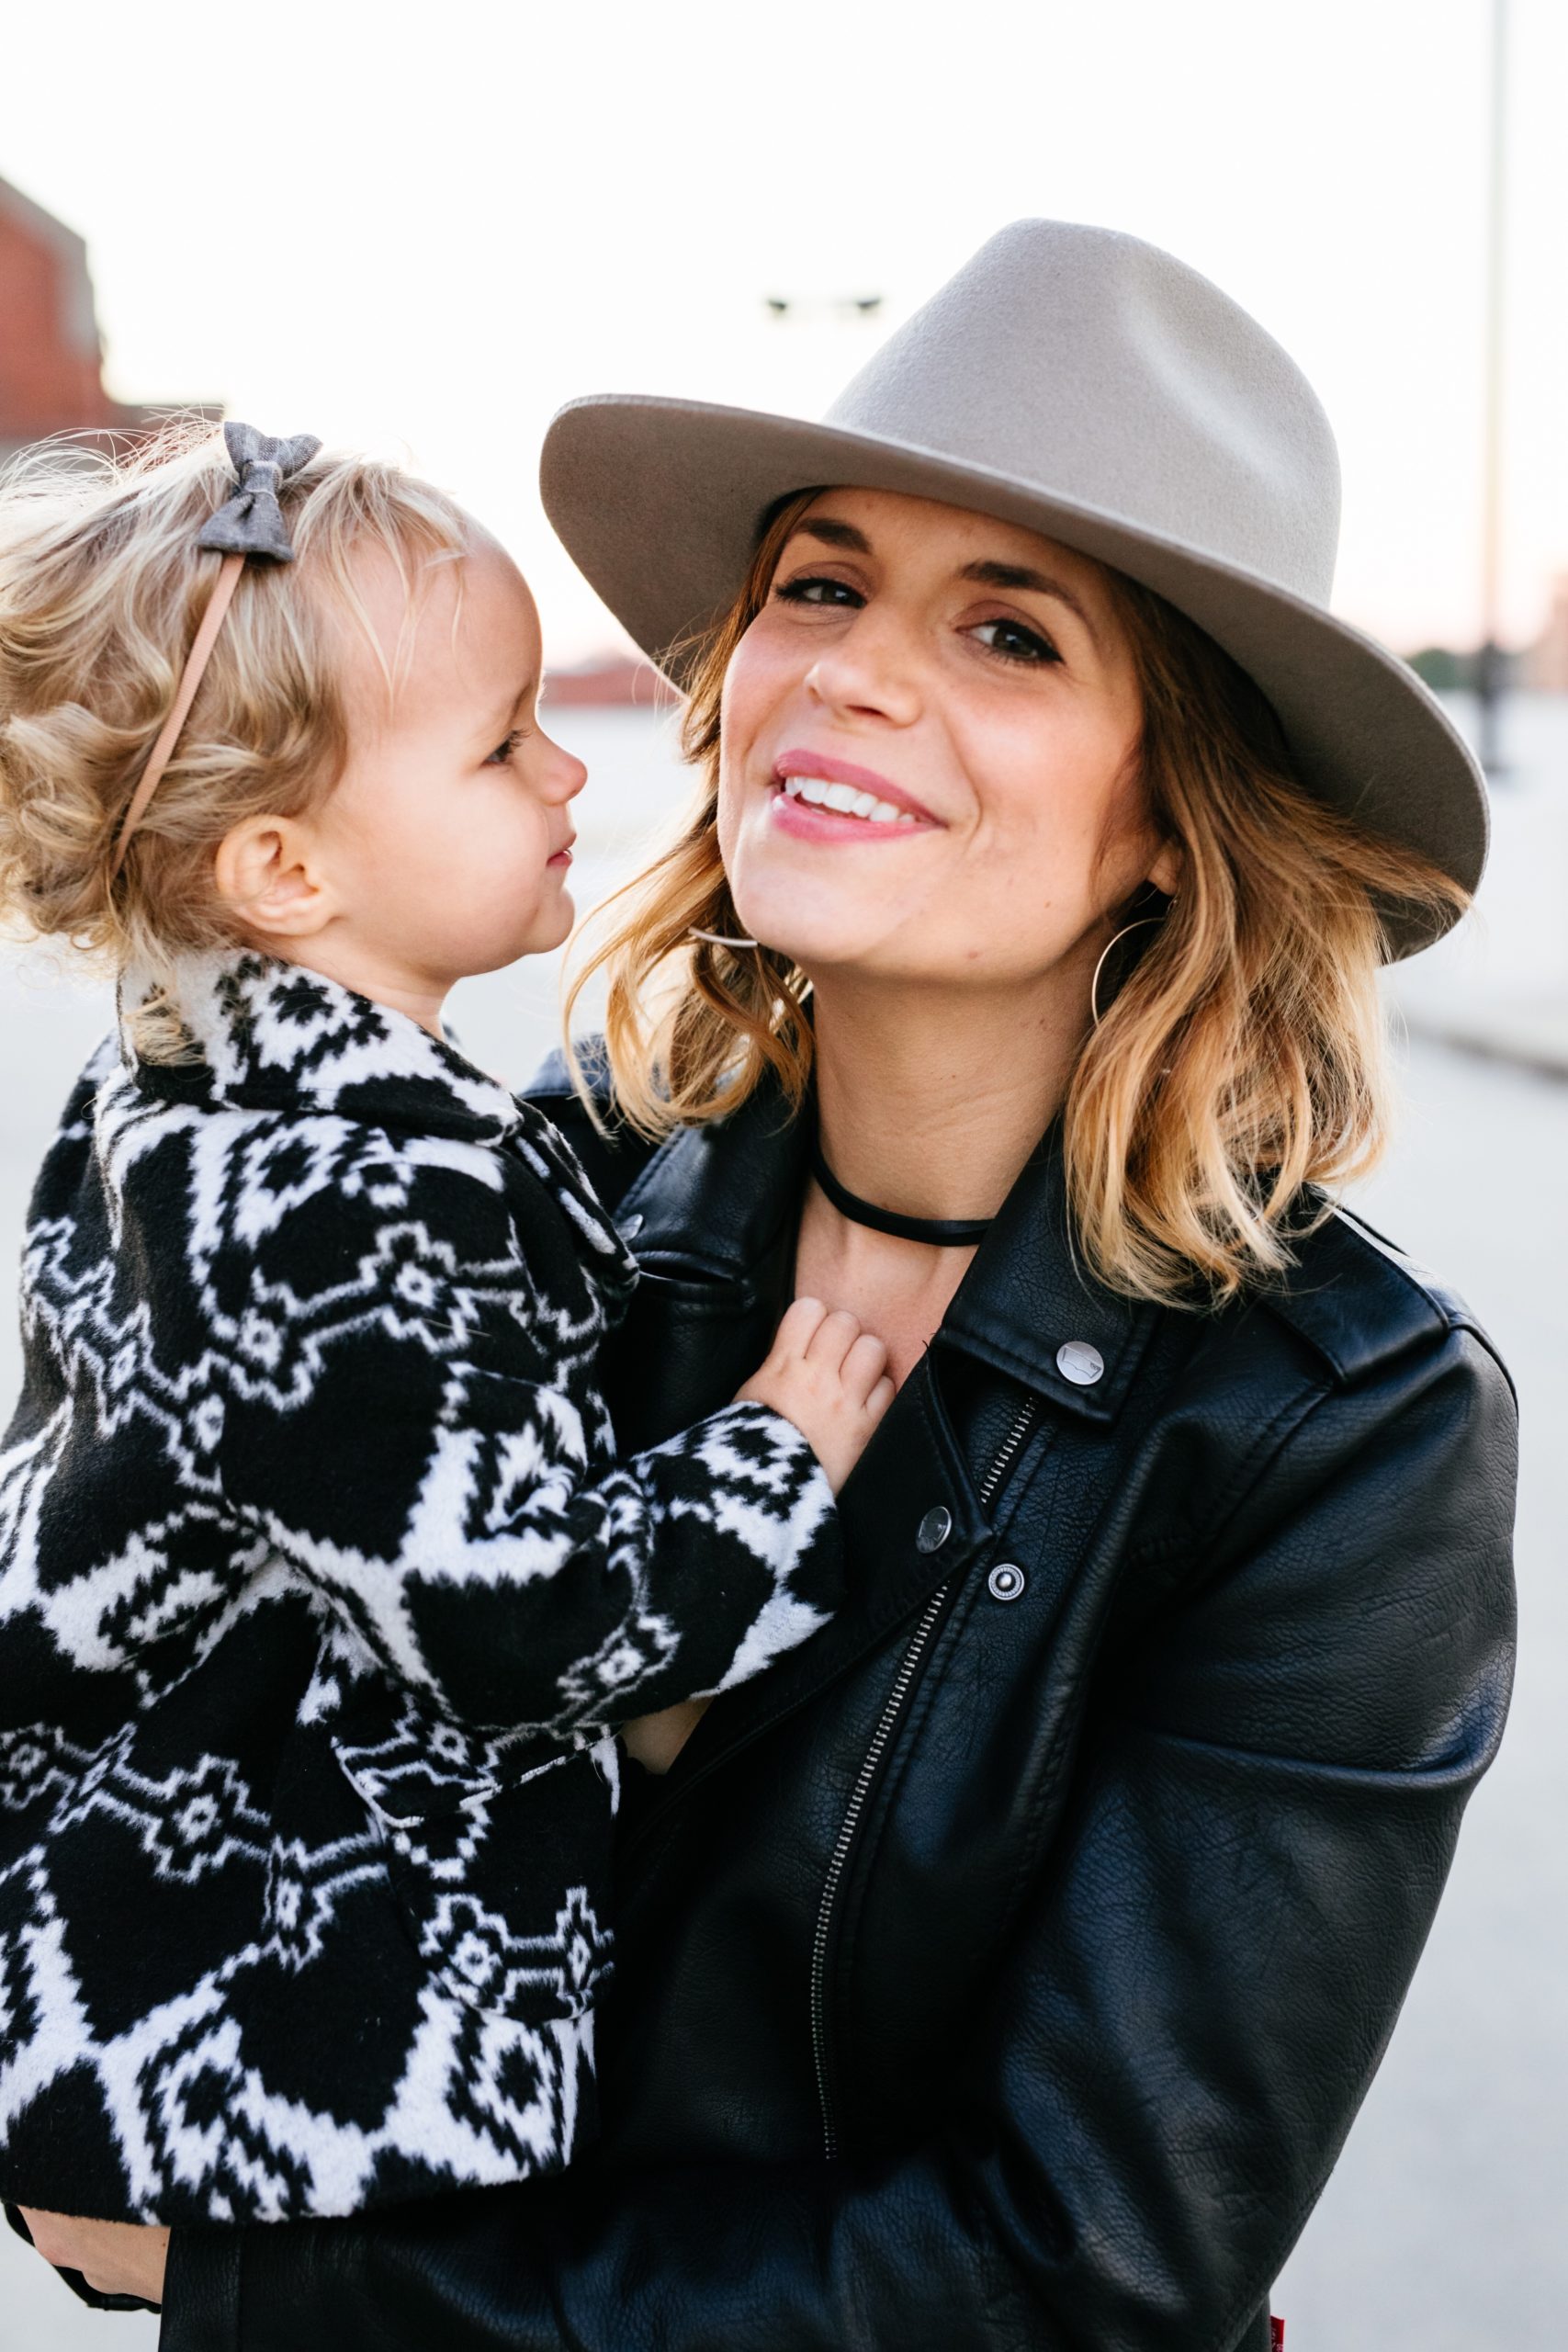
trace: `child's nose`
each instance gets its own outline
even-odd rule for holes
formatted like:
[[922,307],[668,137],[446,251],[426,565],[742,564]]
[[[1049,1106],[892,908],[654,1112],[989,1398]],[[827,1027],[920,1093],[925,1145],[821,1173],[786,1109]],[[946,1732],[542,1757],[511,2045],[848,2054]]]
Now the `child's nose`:
[[581,792],[588,781],[588,769],[582,761],[552,741],[550,747],[552,756],[548,780],[549,796],[552,801],[567,803]]

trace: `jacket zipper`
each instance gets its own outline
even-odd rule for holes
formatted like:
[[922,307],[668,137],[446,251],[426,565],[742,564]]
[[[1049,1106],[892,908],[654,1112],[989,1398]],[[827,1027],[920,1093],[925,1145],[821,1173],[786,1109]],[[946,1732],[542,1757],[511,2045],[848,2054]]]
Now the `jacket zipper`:
[[[834,1905],[858,1827],[879,1767],[923,1657],[944,1607],[952,1584],[944,1583],[929,1600],[906,1650],[855,1781],[826,1873],[814,1935],[810,1982],[812,2043],[826,2158],[835,2160],[840,2143],[828,2068],[827,1966]],[[989,1505],[1033,1424],[1038,1409],[1038,1396],[1027,1396],[982,1483],[977,1498],[982,1510]]]

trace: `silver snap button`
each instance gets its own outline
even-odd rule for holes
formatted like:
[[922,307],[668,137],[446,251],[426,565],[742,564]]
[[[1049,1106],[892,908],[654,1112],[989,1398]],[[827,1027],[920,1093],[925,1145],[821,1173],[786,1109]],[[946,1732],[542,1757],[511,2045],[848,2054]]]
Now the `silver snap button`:
[[1105,1369],[1104,1361],[1099,1351],[1089,1342],[1070,1340],[1057,1351],[1055,1361],[1058,1371],[1064,1378],[1075,1385],[1089,1386],[1100,1382]]
[[633,1213],[621,1222],[619,1228],[622,1238],[628,1243],[636,1239],[643,1228],[646,1217],[640,1213]]
[[952,1531],[953,1518],[948,1509],[939,1505],[929,1510],[920,1520],[916,1535],[917,1549],[923,1555],[932,1555],[944,1544]]
[[1022,1595],[1027,1581],[1023,1572],[1016,1564],[1000,1562],[992,1567],[987,1577],[987,1588],[993,1598],[999,1601],[1012,1601]]

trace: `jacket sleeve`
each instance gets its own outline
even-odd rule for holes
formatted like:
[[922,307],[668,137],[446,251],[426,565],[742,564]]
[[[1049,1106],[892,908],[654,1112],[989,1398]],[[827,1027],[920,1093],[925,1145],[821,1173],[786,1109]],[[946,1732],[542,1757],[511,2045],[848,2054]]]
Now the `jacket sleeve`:
[[369,2339],[393,2352],[1225,2352],[1257,2339],[1269,2287],[1314,2202],[1383,2051],[1435,1912],[1465,1803],[1501,1736],[1512,1651],[1513,1403],[1493,1359],[1460,1333],[1356,1388],[1323,1396],[1222,1530],[1212,1528],[1084,1758],[1066,1832],[1020,1907],[1016,1933],[947,2087],[947,2126],[927,2144],[883,2160],[568,2173],[558,2182],[360,2222],[224,2237],[176,2233],[164,2352],[279,2352]]
[[759,1404],[732,1406],[647,1453],[616,1463],[592,1365],[604,1319],[568,1240],[520,1238],[503,1191],[451,1159],[421,1167],[391,1212],[315,1192],[254,1242],[245,1261],[217,1269],[232,1303],[209,1318],[231,1337],[223,1386],[188,1414],[188,1443],[209,1442],[224,1506],[327,1597],[343,1624],[347,1663],[375,1668],[461,1724],[567,1736],[745,1679],[822,1624],[841,1597],[841,1541],[827,1476],[794,1424]]

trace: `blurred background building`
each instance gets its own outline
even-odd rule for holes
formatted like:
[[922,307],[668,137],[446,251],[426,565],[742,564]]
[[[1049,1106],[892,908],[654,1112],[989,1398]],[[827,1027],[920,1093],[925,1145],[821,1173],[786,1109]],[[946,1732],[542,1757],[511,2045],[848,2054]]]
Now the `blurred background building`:
[[10,183],[0,177],[0,463],[28,444],[64,433],[108,434],[119,438],[142,436],[175,405],[218,413],[213,403],[128,404],[112,398],[104,386],[102,346],[85,239]]

